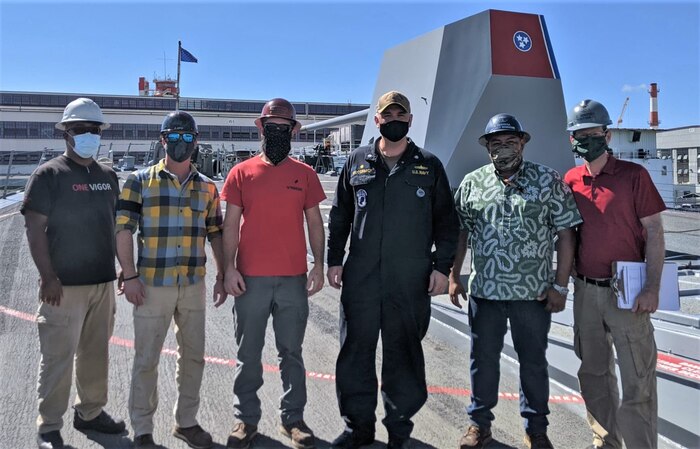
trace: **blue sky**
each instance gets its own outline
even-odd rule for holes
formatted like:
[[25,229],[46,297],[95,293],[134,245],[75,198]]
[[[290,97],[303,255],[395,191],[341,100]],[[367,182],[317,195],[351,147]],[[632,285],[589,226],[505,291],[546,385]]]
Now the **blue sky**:
[[594,98],[607,105],[615,122],[626,97],[630,97],[622,126],[646,128],[649,114],[648,83],[659,84],[659,114],[662,129],[700,124],[700,4],[697,0],[676,2],[584,2],[546,1],[538,2],[320,1],[190,2],[173,0],[100,2],[14,1],[0,0],[0,90],[37,91],[137,95],[139,76],[163,75],[163,53],[167,56],[167,74],[176,77],[177,40],[200,60],[198,64],[182,64],[182,96],[191,97],[265,100],[279,95],[295,101],[370,103],[384,50],[434,29],[490,8],[544,14],[560,72],[567,110],[582,98]]

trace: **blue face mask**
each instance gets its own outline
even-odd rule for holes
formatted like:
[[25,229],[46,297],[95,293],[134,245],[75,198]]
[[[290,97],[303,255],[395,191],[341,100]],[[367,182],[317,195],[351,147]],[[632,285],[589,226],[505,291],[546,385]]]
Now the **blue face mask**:
[[78,156],[86,159],[95,157],[100,146],[100,135],[88,133],[73,135],[74,144],[73,149]]

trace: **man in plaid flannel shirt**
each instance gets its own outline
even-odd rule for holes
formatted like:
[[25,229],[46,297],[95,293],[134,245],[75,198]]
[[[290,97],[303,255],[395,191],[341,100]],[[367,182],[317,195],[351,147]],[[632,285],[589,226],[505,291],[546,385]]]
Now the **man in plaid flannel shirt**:
[[[177,369],[178,396],[174,411],[175,419],[174,436],[183,440],[195,449],[212,447],[212,436],[200,427],[196,419],[200,397],[199,392],[204,368],[206,268],[205,237],[210,241],[218,272],[213,292],[214,306],[220,306],[226,299],[223,283],[222,216],[217,188],[211,180],[197,171],[190,160],[196,144],[197,128],[194,119],[186,112],[176,111],[166,117],[161,128],[161,141],[166,150],[166,157],[156,165],[129,174],[121,194],[116,226],[117,252],[122,269],[119,289],[134,306],[135,353],[129,402],[129,411],[137,448],[154,448],[153,433],[153,416],[158,404],[157,375],[160,353],[171,322],[174,318],[178,350]],[[134,265],[132,235],[138,229],[138,271]]]

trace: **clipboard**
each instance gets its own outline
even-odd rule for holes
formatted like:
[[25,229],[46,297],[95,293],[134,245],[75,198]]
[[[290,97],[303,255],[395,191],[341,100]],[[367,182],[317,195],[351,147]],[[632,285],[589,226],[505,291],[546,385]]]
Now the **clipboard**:
[[[646,280],[646,263],[642,262],[631,262],[619,261],[613,263],[613,275],[611,284],[617,298],[617,306],[621,309],[631,309],[634,305],[636,298],[641,291]],[[676,311],[680,310],[680,303],[678,279],[678,265],[673,262],[665,262],[663,267],[660,284],[659,299],[659,303],[658,310]]]

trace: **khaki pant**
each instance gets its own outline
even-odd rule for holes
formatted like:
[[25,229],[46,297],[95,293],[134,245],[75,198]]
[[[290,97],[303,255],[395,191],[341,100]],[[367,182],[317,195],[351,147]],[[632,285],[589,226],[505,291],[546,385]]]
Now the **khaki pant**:
[[115,298],[113,281],[99,284],[80,286],[63,286],[63,295],[59,307],[41,303],[37,313],[38,332],[40,341],[41,359],[38,376],[38,405],[39,415],[37,419],[38,432],[43,433],[61,429],[63,425],[63,416],[68,406],[74,362],[75,364],[77,397],[74,407],[83,419],[90,420],[98,416],[107,402],[108,392],[108,343],[113,331],[115,311]]
[[205,282],[187,286],[161,287],[146,286],[146,296],[144,304],[133,310],[135,343],[135,352],[129,401],[129,413],[135,436],[153,433],[153,416],[158,405],[158,395],[157,386],[160,355],[171,322],[174,318],[178,353],[176,378],[178,393],[174,410],[175,424],[180,427],[189,427],[197,425],[196,416],[199,406],[200,397],[199,393],[204,367],[205,323]]
[[[635,313],[617,308],[616,299],[611,289],[593,285],[575,279],[574,310],[575,350],[582,363],[578,373],[582,396],[585,400],[589,423],[594,433],[594,445],[607,448],[621,448],[623,439],[627,448],[657,448],[657,404],[656,371],[657,351],[649,313]],[[617,379],[615,373],[615,355],[612,348],[614,344],[622,383],[622,401],[620,402]]]

